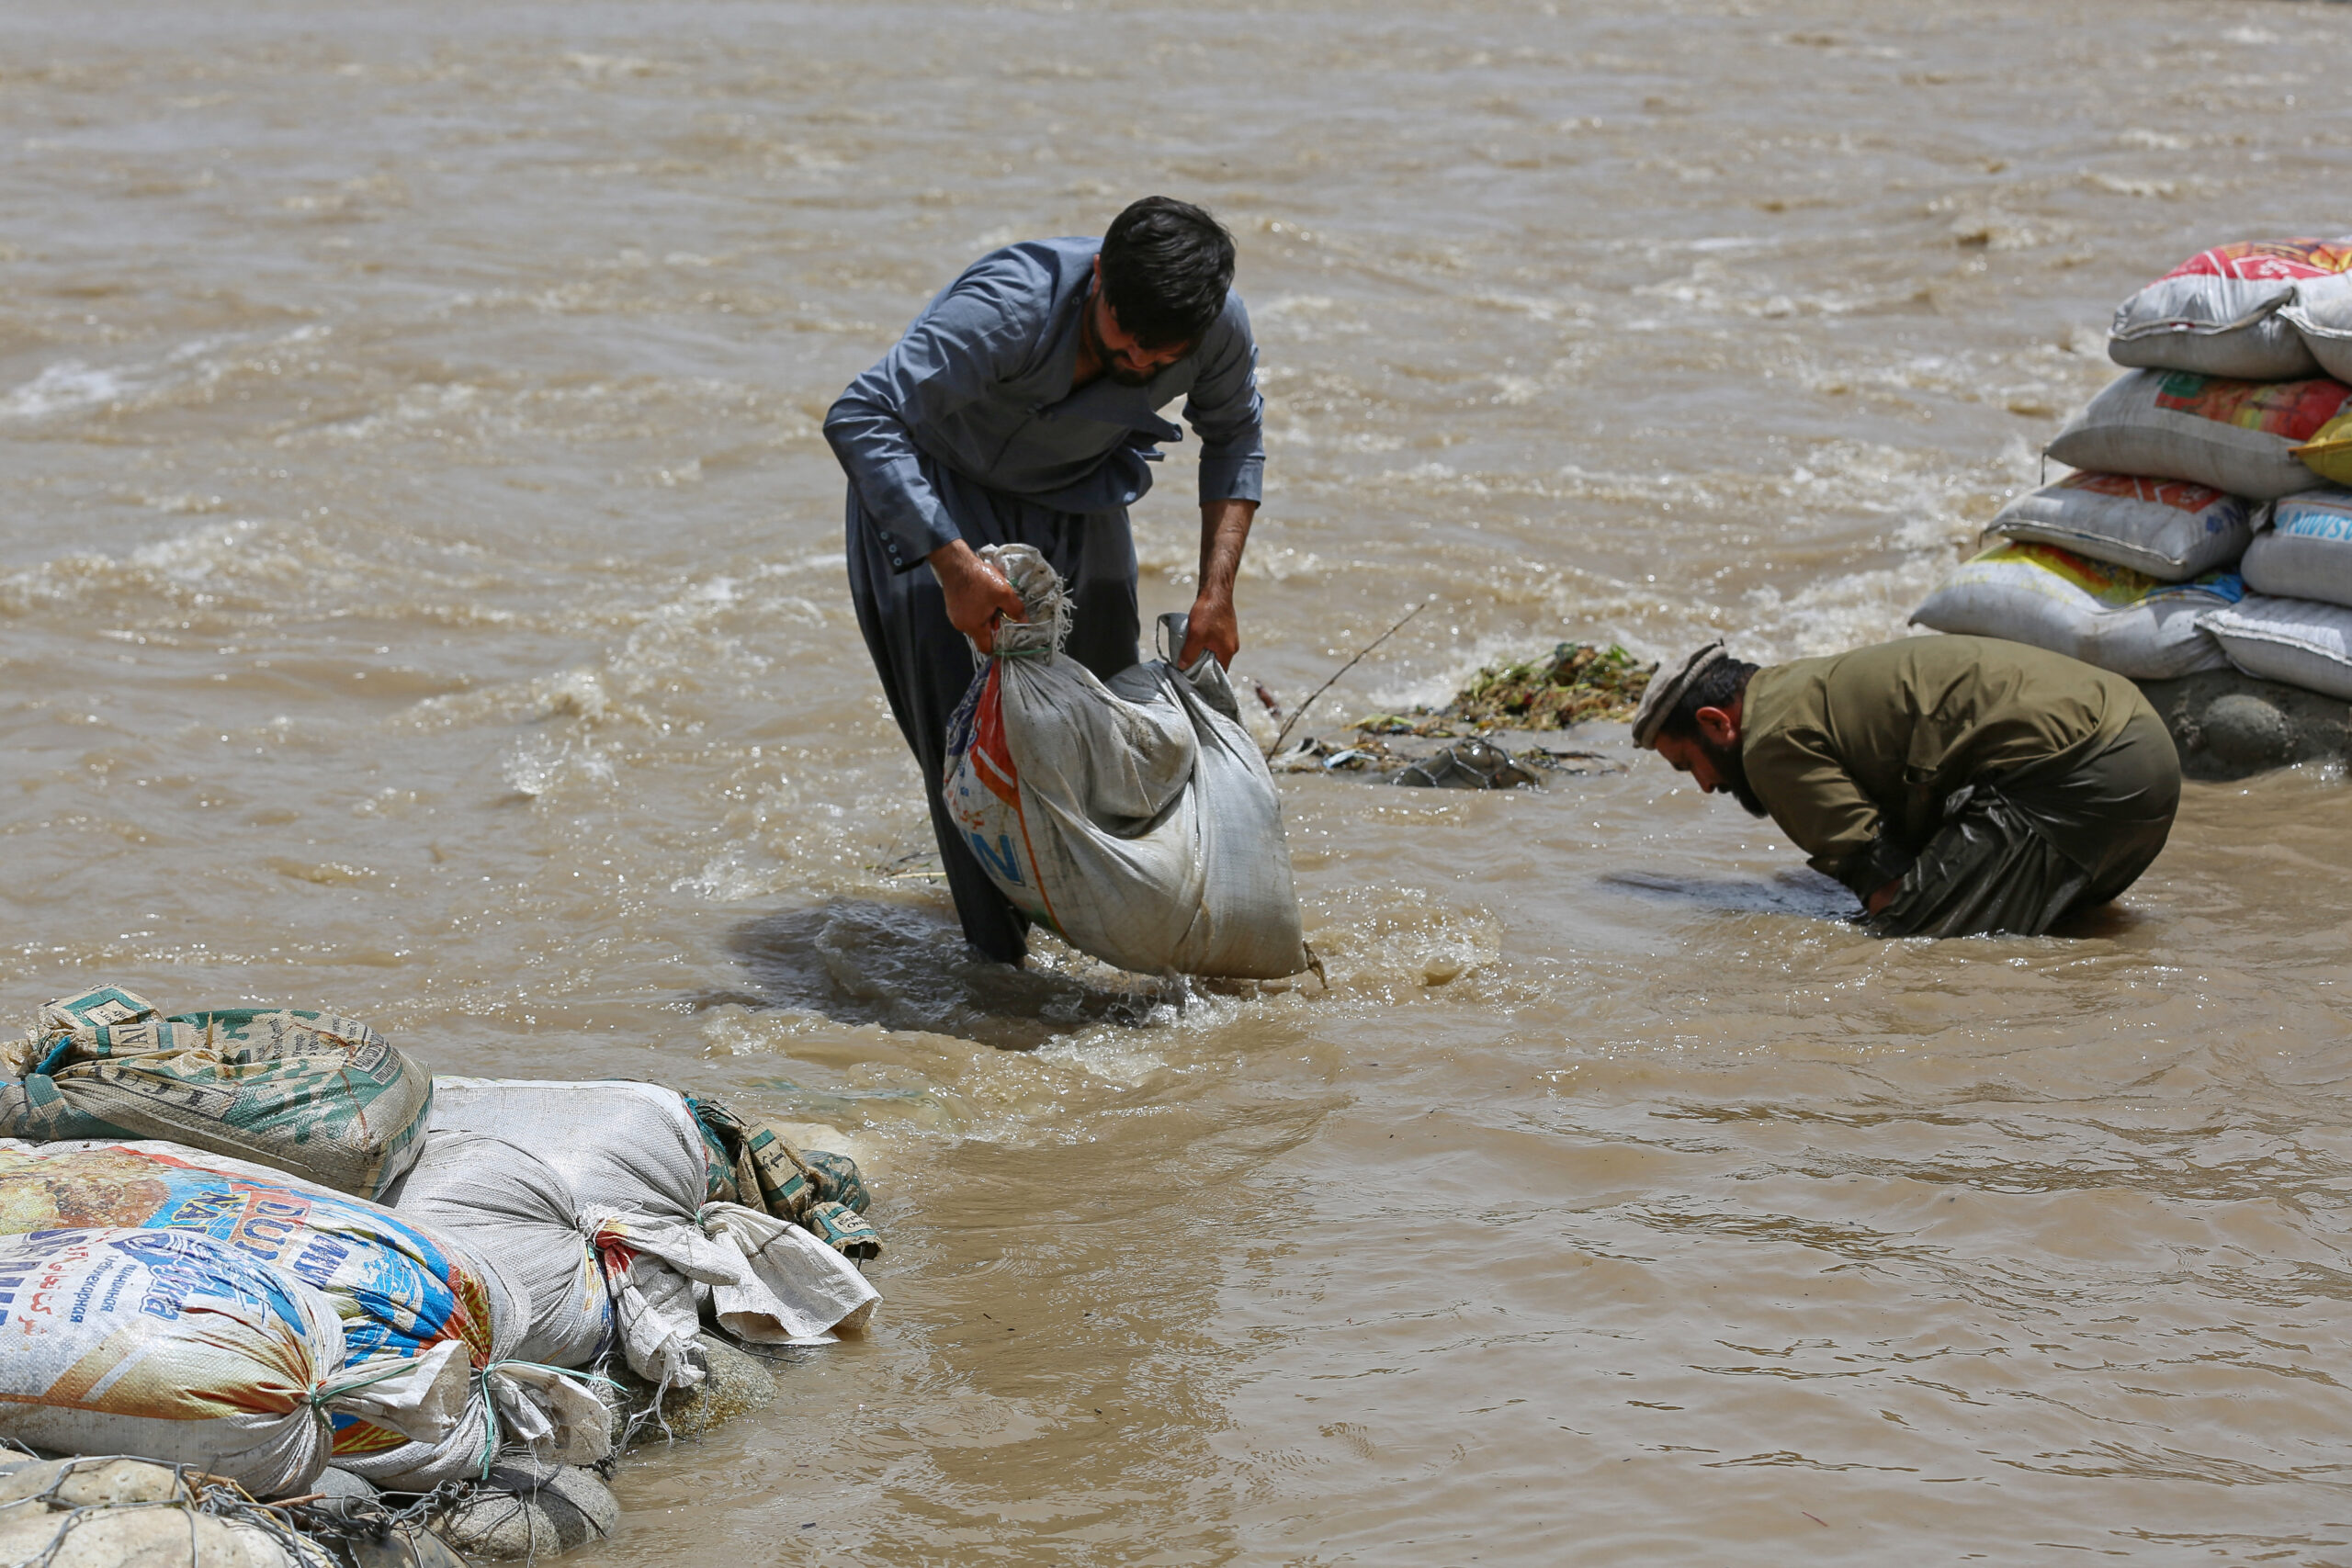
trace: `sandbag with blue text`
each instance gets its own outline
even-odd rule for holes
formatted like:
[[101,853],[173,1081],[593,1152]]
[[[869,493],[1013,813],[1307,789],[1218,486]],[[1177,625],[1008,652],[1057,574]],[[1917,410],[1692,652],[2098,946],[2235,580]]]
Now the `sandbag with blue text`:
[[458,1416],[431,1437],[352,1413],[334,1416],[334,1463],[376,1483],[418,1489],[480,1473],[502,1445],[515,1441],[570,1462],[590,1462],[609,1451],[609,1427],[593,1393],[519,1361],[515,1354],[528,1318],[514,1289],[488,1258],[459,1237],[379,1207],[250,1163],[163,1143],[0,1145],[0,1234],[29,1234],[74,1226],[108,1225],[209,1236],[318,1290],[340,1316],[349,1369],[386,1371],[403,1361],[453,1358],[469,1372]]
[[[345,1336],[334,1302],[314,1285],[227,1242],[184,1230],[74,1224],[0,1238],[0,1437],[60,1454],[134,1453],[224,1476],[260,1497],[305,1491],[329,1462],[336,1419],[361,1419],[431,1439],[446,1434],[463,1410],[467,1363],[454,1343],[427,1357],[370,1366],[347,1366]],[[96,1196],[100,1188],[68,1180],[80,1202]]]
[[1000,625],[993,648],[951,721],[943,795],[947,812],[999,888],[1015,907],[1091,956],[1136,973],[1279,978],[1309,967],[1275,787],[1260,752],[1244,729],[1225,671],[1206,654],[1188,671],[1173,664],[1182,617],[1162,617],[1163,657],[1102,681],[1062,653],[1071,610],[1057,576],[1036,549],[1014,544],[981,551],[1023,597],[1027,620]]

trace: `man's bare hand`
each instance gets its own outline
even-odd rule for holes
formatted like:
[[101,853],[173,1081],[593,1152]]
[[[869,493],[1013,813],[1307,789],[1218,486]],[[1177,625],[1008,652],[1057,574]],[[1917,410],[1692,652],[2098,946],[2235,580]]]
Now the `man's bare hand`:
[[1195,599],[1189,615],[1186,637],[1177,661],[1179,669],[1191,669],[1204,652],[1213,655],[1221,667],[1228,667],[1240,644],[1236,614],[1229,597],[1213,597],[1205,592]]
[[1025,606],[1017,591],[960,538],[933,552],[927,558],[942,588],[949,623],[984,652],[992,650],[996,626],[1001,619],[1025,620]]
[[1901,889],[1903,880],[1899,877],[1890,881],[1871,895],[1865,904],[1866,911],[1872,916],[1879,914],[1893,902]]

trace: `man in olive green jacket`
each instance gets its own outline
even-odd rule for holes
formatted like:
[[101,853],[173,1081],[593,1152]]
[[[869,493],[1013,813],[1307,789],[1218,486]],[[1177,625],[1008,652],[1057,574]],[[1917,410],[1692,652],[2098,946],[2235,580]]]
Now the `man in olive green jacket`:
[[1933,635],[1763,669],[1729,657],[1717,641],[1653,680],[1635,716],[1633,736],[1711,792],[1728,791],[1755,817],[1769,815],[1807,853],[1814,867],[1841,881],[1864,901],[1863,925],[1881,935],[2040,934],[2065,913],[2110,901],[2134,882],[2163,849],[2179,801],[2178,754],[2160,718],[2132,681],[2030,645],[1971,637]]

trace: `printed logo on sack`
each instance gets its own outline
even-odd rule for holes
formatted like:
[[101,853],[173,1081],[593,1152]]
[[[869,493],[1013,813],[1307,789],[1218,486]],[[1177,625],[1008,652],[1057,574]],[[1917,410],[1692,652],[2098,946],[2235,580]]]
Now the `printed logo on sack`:
[[[2244,583],[2235,572],[2212,570],[2187,582],[2166,583],[2125,567],[2093,560],[2045,543],[2021,542],[1996,547],[1974,558],[1962,569],[1962,574],[1997,581],[2016,575],[2001,569],[2030,568],[2044,572],[2111,608],[2123,608],[2154,600],[2189,596],[2213,598],[2234,604],[2244,596]],[[2030,588],[2030,579],[2016,584]]]
[[2352,541],[2352,508],[2341,502],[2334,503],[2304,502],[2280,504],[2274,524],[2274,531],[2280,535],[2326,541]]
[[1009,833],[997,829],[990,844],[991,813],[973,808],[978,803],[957,798],[967,786],[960,782],[967,773],[1020,820],[1021,809],[1019,771],[1011,752],[1002,714],[1001,665],[991,664],[984,676],[968,690],[950,724],[950,750],[943,786],[944,803],[981,865],[1000,881],[1026,888],[1025,863]]
[[2194,514],[2228,498],[2220,490],[2186,481],[2127,475],[2082,471],[2060,481],[2060,487],[2114,498],[2165,506]]
[[2352,236],[2338,240],[2298,239],[2272,242],[2240,242],[2207,249],[2167,274],[2166,277],[2213,276],[2255,281],[2290,281],[2352,271]]
[[2156,407],[2299,442],[2305,441],[2335,416],[2352,392],[2352,387],[2324,378],[2290,382],[2256,382],[2216,378],[2188,372],[2164,374],[2154,400]]

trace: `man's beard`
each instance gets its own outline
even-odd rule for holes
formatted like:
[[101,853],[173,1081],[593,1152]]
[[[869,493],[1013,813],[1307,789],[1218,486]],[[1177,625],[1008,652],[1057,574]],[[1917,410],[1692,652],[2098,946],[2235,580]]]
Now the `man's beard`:
[[1083,344],[1106,376],[1117,385],[1131,388],[1141,388],[1149,385],[1157,371],[1137,371],[1125,367],[1113,356],[1100,335],[1095,320],[1096,298],[1091,295],[1081,312],[1081,333]]
[[1737,744],[1728,748],[1719,747],[1702,735],[1698,738],[1698,744],[1718,778],[1721,788],[1729,793],[1751,817],[1761,818],[1769,815],[1767,807],[1751,785],[1745,769],[1744,758]]

